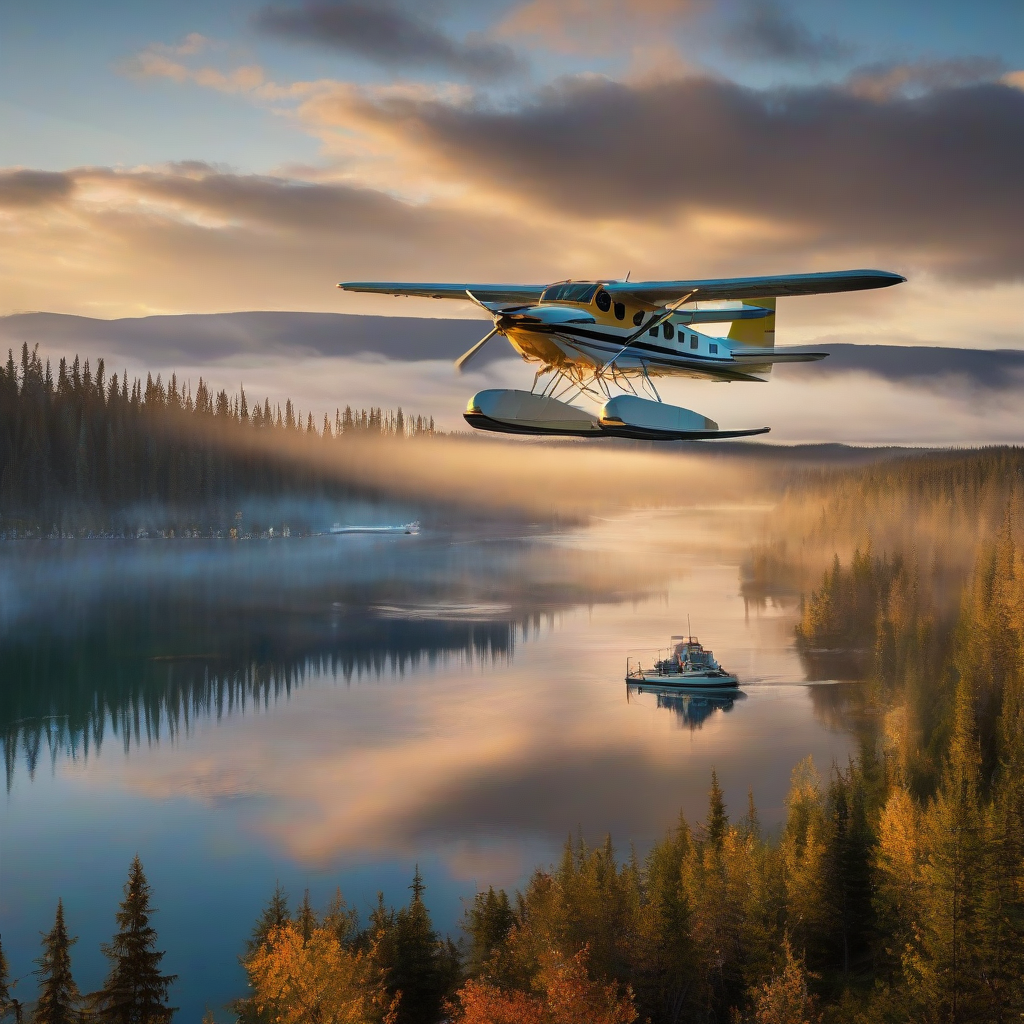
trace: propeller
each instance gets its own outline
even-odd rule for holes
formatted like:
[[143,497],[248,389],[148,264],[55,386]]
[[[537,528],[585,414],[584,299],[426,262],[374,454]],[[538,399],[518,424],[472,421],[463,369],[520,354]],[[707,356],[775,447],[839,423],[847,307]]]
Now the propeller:
[[484,346],[493,336],[502,332],[497,325],[501,312],[497,313],[476,297],[468,288],[465,293],[472,302],[486,311],[493,319],[494,325],[490,331],[478,342],[454,361],[454,366],[459,373],[463,372],[464,367]]
[[454,365],[457,371],[461,373],[467,362],[474,357],[494,335],[500,333],[496,325],[478,342],[454,361]]

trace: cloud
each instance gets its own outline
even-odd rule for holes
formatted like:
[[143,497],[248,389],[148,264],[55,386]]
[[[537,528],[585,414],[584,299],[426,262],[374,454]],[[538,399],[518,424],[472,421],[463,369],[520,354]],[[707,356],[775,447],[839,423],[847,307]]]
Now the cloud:
[[833,34],[814,34],[783,5],[775,0],[746,0],[742,7],[741,17],[725,37],[728,47],[744,56],[761,60],[814,67],[844,59],[851,54],[852,48]]
[[[231,94],[248,93],[265,84],[265,76],[262,68],[257,65],[247,65],[238,67],[226,72],[212,67],[193,68],[168,56],[160,47],[153,46],[120,63],[119,69],[122,73],[135,78],[167,78],[180,84],[188,82],[203,87]],[[186,51],[190,54],[198,51]]]
[[74,181],[72,177],[62,172],[50,172],[27,169],[15,169],[13,170],[0,170],[0,209],[47,205],[67,199],[74,189]]
[[1024,91],[1024,70],[1020,70],[1007,73],[1001,79],[1002,83],[1008,86],[1017,88]]
[[627,5],[620,0],[527,0],[511,11],[498,27],[497,33],[509,37],[526,37],[535,45],[565,53],[587,52],[604,54],[620,49],[625,40],[674,27],[704,5],[703,0],[635,0]]
[[421,173],[460,180],[507,202],[511,197],[586,221],[632,223],[638,231],[658,217],[730,218],[747,234],[775,235],[778,255],[852,250],[899,267],[918,266],[957,278],[1016,280],[1024,276],[1024,237],[1010,211],[1018,209],[1024,171],[1024,95],[1000,83],[940,88],[915,97],[870,98],[833,86],[760,91],[700,76],[631,84],[590,76],[567,79],[543,89],[513,107],[347,91],[309,108],[308,113],[374,134]]
[[454,39],[423,18],[387,3],[363,3],[341,0],[333,3],[307,3],[298,8],[266,7],[254,16],[255,25],[267,34],[302,42],[308,42],[365,58],[394,71],[431,69],[482,81],[491,81],[522,73],[527,65],[510,46],[473,37],[462,40]]
[[[375,190],[337,182],[308,183],[280,177],[235,174],[194,163],[172,167],[135,169],[81,168],[52,179],[7,172],[3,180],[19,183],[7,190],[22,203],[0,218],[0,312],[42,309],[111,316],[168,312],[251,309],[368,310],[381,307],[338,293],[337,281],[356,278],[422,278],[425,266],[443,279],[504,278],[554,280],[565,274],[558,237],[544,237],[500,211],[465,210],[442,202],[413,204]],[[475,315],[468,301],[464,310],[431,302],[390,302],[391,311],[440,315]]]
[[[903,97],[919,96],[932,91],[953,89],[998,81],[1005,67],[1000,59],[985,57],[967,57],[947,60],[931,60],[908,63],[892,63],[872,65],[856,69],[847,80],[844,87],[850,94],[880,102],[884,102]],[[1003,84],[1012,85],[1009,74],[1002,79]]]
[[170,55],[182,57],[195,55],[209,48],[213,43],[209,38],[197,32],[192,32],[185,36],[180,43],[171,45],[161,44],[155,44],[150,48]]

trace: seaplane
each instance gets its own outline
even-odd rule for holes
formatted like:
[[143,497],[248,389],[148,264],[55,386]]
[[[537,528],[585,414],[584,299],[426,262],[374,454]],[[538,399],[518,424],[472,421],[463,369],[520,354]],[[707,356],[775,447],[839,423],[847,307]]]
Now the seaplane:
[[[492,330],[454,362],[460,373],[494,336],[502,335],[525,360],[538,365],[531,390],[491,389],[478,392],[469,401],[464,416],[474,428],[514,434],[627,438],[643,440],[697,440],[741,437],[769,432],[769,427],[720,429],[715,421],[695,411],[663,402],[655,384],[657,377],[678,376],[724,382],[767,380],[775,363],[809,362],[826,358],[827,352],[775,345],[777,299],[882,288],[905,282],[901,275],[879,270],[848,271],[724,279],[659,281],[569,280],[546,285],[374,282],[342,282],[337,287],[350,292],[471,301],[492,317]],[[702,333],[704,324],[731,324],[725,337]],[[599,406],[596,413],[571,403],[586,399]]]

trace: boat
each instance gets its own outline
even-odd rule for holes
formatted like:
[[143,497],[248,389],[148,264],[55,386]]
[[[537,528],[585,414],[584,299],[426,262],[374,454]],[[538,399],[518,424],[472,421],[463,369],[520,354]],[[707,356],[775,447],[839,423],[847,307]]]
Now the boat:
[[674,645],[670,656],[656,659],[651,668],[644,668],[639,660],[627,659],[626,683],[639,683],[676,689],[719,689],[734,688],[738,686],[738,678],[724,670],[714,657],[713,652],[704,649],[695,635],[671,637]]
[[334,524],[328,532],[332,535],[363,534],[400,534],[415,535],[420,533],[420,524],[418,520],[404,525],[388,526],[367,526]]

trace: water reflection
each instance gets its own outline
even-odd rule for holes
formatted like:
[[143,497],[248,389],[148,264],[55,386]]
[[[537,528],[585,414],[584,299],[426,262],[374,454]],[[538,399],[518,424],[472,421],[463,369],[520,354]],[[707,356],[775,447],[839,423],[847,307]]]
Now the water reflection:
[[[0,546],[0,738],[9,775],[0,836],[5,881],[0,916],[13,976],[27,974],[60,894],[76,935],[76,979],[85,989],[101,984],[107,966],[99,952],[130,858],[139,852],[161,901],[160,927],[184,1020],[239,993],[238,951],[275,880],[322,903],[338,884],[364,910],[380,889],[389,900],[404,900],[415,863],[423,866],[437,923],[451,929],[478,885],[520,885],[536,865],[552,862],[570,829],[597,843],[610,831],[623,850],[633,841],[640,854],[684,813],[692,820],[704,816],[710,770],[716,769],[731,811],[743,807],[751,784],[766,828],[779,826],[792,767],[810,752],[823,770],[856,750],[838,688],[808,688],[791,638],[794,615],[771,602],[746,614],[734,549],[727,548],[726,514],[717,508],[707,514],[647,512],[557,534],[481,530],[378,539],[321,539],[245,545],[159,542]],[[680,632],[688,612],[710,647],[750,686],[748,695],[621,692],[625,655]]]
[[323,538],[244,549],[223,544],[53,544],[5,551],[0,564],[0,589],[7,598],[0,607],[0,737],[9,789],[20,757],[33,775],[42,756],[89,757],[112,735],[124,749],[188,735],[196,721],[270,708],[310,680],[325,678],[351,683],[370,677],[401,675],[441,666],[511,662],[518,641],[542,632],[561,608],[643,597],[664,580],[656,574],[610,588],[605,578],[616,566],[566,547],[538,545],[536,537],[477,537],[465,544],[437,534],[433,537]]
[[689,690],[678,688],[669,689],[647,684],[632,684],[627,684],[627,701],[639,699],[646,695],[654,696],[658,708],[666,709],[674,713],[680,726],[685,726],[692,732],[701,728],[707,720],[718,712],[726,713],[730,711],[736,702],[746,699],[746,694],[741,690],[731,690],[727,692],[713,692],[705,690]]

